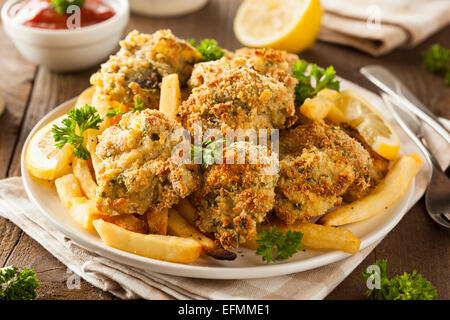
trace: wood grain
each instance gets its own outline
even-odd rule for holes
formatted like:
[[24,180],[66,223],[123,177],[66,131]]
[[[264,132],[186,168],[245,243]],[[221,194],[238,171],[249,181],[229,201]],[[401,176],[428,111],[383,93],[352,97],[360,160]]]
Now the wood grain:
[[[24,141],[32,128],[44,115],[61,103],[77,95],[89,85],[89,75],[98,68],[76,73],[53,73],[44,68],[37,68],[24,60],[16,50],[12,43],[0,28],[0,86],[7,101],[7,111],[0,119],[0,177],[20,175],[20,155]],[[428,219],[422,198],[380,244],[328,297],[328,299],[362,299],[366,288],[359,274],[377,259],[388,259],[388,274],[392,275],[417,269],[435,285],[441,299],[450,299],[449,276],[450,237],[448,233],[440,229]],[[377,90],[359,74],[359,68],[368,64],[380,64],[390,69],[437,115],[450,118],[450,88],[445,85],[442,78],[424,72],[421,53],[433,43],[439,43],[445,47],[450,47],[449,25],[413,50],[400,50],[381,58],[374,58],[353,49],[320,42],[301,54],[302,58],[323,66],[334,65],[339,75],[372,90]],[[41,283],[38,293],[38,299],[113,299],[114,297],[81,280],[81,289],[69,290],[66,284],[68,269],[37,243],[9,221],[0,218],[0,266],[14,264],[22,268],[29,267],[36,270]],[[196,13],[177,18],[163,19],[152,19],[133,15],[126,31],[135,29],[150,33],[162,28],[170,28],[178,37],[195,39],[212,38],[217,39],[220,45],[231,50],[241,46],[234,36],[232,29],[233,18],[240,0],[211,0],[206,7]],[[6,1],[0,0],[0,6]]]

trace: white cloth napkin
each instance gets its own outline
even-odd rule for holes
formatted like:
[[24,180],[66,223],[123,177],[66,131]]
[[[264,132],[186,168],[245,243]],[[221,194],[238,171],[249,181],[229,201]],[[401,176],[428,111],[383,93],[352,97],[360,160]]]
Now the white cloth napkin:
[[[123,299],[143,298],[148,299],[305,299],[323,299],[372,251],[379,242],[375,243],[367,248],[343,260],[315,269],[294,274],[262,279],[240,280],[213,280],[186,278],[150,272],[118,263],[106,258],[101,257],[79,246],[73,241],[55,228],[52,224],[27,197],[20,177],[0,180],[0,216],[10,220],[17,225],[45,248],[64,264],[88,282]],[[412,207],[424,193],[431,169],[425,166],[419,173],[416,179],[413,200],[408,207]],[[382,100],[374,94],[347,81],[342,80],[343,89],[350,88],[356,90],[376,105],[378,109],[391,119],[390,115],[386,113]],[[402,143],[402,151],[406,153],[418,152],[417,148],[398,126],[396,126]],[[450,151],[447,144],[447,151],[438,146],[440,162],[443,167],[447,167],[450,162]],[[429,141],[439,141],[435,134],[429,132],[433,138]],[[430,143],[431,148],[437,147]]]
[[383,55],[397,48],[412,48],[440,29],[446,26],[450,21],[450,0],[321,0],[324,10],[321,30],[318,36],[320,40],[351,46],[375,56]]

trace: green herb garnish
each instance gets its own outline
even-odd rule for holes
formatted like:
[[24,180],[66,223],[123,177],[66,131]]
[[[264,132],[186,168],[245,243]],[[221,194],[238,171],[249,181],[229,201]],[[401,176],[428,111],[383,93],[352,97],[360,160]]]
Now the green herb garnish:
[[67,8],[72,5],[73,5],[77,6],[81,8],[84,5],[85,1],[86,0],[51,0],[50,3],[51,7],[58,13],[62,15],[66,14],[67,12]]
[[110,110],[106,113],[106,117],[111,118],[116,116],[119,115],[123,114],[123,113],[120,108],[119,106],[119,108],[115,108],[109,107],[108,110]]
[[[142,111],[146,109],[144,102],[137,98],[136,100],[135,98],[134,106],[129,108],[129,111],[127,112],[131,112],[133,113],[138,111]],[[107,117],[110,118],[115,117],[115,116],[124,114],[120,107],[116,108],[109,107],[108,110],[109,110],[106,114]]]
[[77,157],[86,160],[90,158],[89,152],[83,144],[84,142],[84,138],[83,133],[89,129],[99,129],[99,125],[102,121],[95,108],[86,104],[80,108],[74,108],[69,112],[67,117],[62,120],[62,126],[53,125],[52,129],[53,137],[55,141],[55,146],[61,150],[66,144],[70,144],[74,146],[73,154]]
[[427,71],[434,73],[438,73],[445,74],[445,83],[450,86],[450,50],[442,47],[438,44],[435,44],[427,50],[424,54],[424,64]]
[[375,268],[372,272],[363,271],[362,276],[364,280],[370,279],[374,282],[379,281],[379,289],[375,288],[371,289],[366,292],[366,297],[382,300],[436,300],[437,294],[435,287],[426,279],[415,270],[411,273],[404,273],[401,275],[397,275],[390,279],[387,277],[386,270],[386,266],[387,260],[376,260],[375,265],[379,267],[380,272],[379,275]]
[[201,40],[199,45],[197,46],[195,42],[195,40],[187,40],[188,43],[197,49],[202,55],[202,62],[217,60],[221,58],[225,55],[225,51],[217,45],[217,41],[212,39],[203,39],[205,40]]
[[29,269],[25,269],[20,272],[17,267],[13,266],[9,267],[1,268],[0,271],[0,300],[32,300],[36,298],[36,294],[35,290],[39,285],[39,280],[36,279],[36,275],[34,271]]
[[131,107],[129,112],[133,112],[142,111],[146,109],[143,101],[142,101],[138,98],[136,98],[134,103],[134,107]]
[[268,229],[264,229],[263,232],[258,234],[258,238],[257,242],[258,246],[256,254],[262,255],[262,260],[268,263],[278,260],[284,260],[290,258],[294,254],[302,249],[302,243],[303,233],[289,230],[288,233],[278,232],[276,226],[273,226]]
[[214,141],[210,140],[203,142],[202,146],[191,146],[191,160],[195,163],[199,163],[206,168],[210,165],[214,164],[216,157],[221,154],[223,149],[223,145],[226,141],[225,137]]
[[[339,81],[335,77],[335,70],[333,66],[328,66],[325,70],[319,67],[315,64],[310,64],[302,59],[293,64],[293,76],[299,81],[295,88],[296,101],[296,105],[300,106],[307,98],[311,98],[317,95],[317,93],[323,89],[327,88],[339,91],[340,85]],[[313,78],[315,82],[315,86],[311,83]]]

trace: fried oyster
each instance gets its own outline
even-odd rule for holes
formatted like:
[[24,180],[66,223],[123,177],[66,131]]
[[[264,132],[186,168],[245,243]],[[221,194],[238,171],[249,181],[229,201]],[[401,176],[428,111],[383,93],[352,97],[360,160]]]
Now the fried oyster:
[[152,34],[143,34],[136,31],[130,32],[124,40],[120,42],[121,49],[114,55],[110,56],[109,60],[101,66],[100,70],[91,76],[91,84],[100,89],[103,94],[107,95],[112,99],[128,105],[133,105],[136,99],[143,101],[145,105],[156,108],[159,103],[160,84],[163,77],[170,74],[177,73],[182,85],[185,85],[191,74],[193,65],[201,59],[201,54],[194,48],[186,42],[175,37],[170,30],[160,30]]
[[101,160],[96,166],[98,186],[96,197],[96,203],[99,210],[109,215],[126,214],[144,214],[150,209],[156,211],[170,208],[182,198],[188,196],[199,184],[198,166],[194,165],[177,163],[172,156],[172,149],[179,144],[182,138],[177,130],[181,128],[175,121],[168,118],[162,113],[158,111],[148,109],[141,112],[130,113],[124,114],[118,125],[111,126],[100,135],[95,155]]
[[181,104],[179,115],[181,123],[192,133],[194,132],[195,124],[200,122],[204,132],[208,129],[216,129],[225,134],[228,129],[276,129],[289,127],[295,120],[294,98],[284,84],[271,77],[263,75],[248,67],[231,67],[223,68],[215,66],[203,67],[206,74],[203,84],[194,88],[188,99]]
[[276,215],[290,225],[297,220],[305,221],[323,214],[336,205],[340,204],[347,193],[354,189],[362,194],[371,187],[371,170],[373,163],[368,151],[356,140],[348,135],[338,126],[321,122],[310,122],[285,131],[280,134],[280,177],[277,187],[277,196],[275,208]]
[[[225,249],[235,248],[248,239],[255,238],[257,231],[257,225],[265,220],[267,214],[273,207],[275,200],[275,187],[278,177],[277,154],[270,154],[266,147],[252,145],[248,142],[236,142],[224,149],[222,164],[213,164],[204,169],[202,186],[192,194],[192,200],[199,210],[200,218],[198,223],[199,227],[203,232],[214,233],[216,238]],[[243,160],[238,162],[238,158]],[[255,154],[259,156],[254,158]]]

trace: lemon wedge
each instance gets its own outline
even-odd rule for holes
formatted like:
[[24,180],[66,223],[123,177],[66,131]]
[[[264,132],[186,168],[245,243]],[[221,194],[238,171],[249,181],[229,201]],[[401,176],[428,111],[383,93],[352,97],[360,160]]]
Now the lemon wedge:
[[29,143],[26,150],[25,161],[29,173],[35,177],[42,179],[53,180],[69,172],[70,170],[70,162],[72,158],[73,147],[71,145],[67,144],[61,149],[56,148],[51,129],[54,124],[60,125],[62,120],[67,116],[64,115],[46,125],[34,134]]
[[295,53],[299,52],[311,46],[314,42],[320,27],[322,14],[322,9],[319,0],[245,0],[239,8],[234,20],[234,32],[239,41],[245,45],[251,47],[265,47],[289,51]]
[[393,160],[397,158],[400,145],[400,139],[392,126],[386,118],[379,112],[366,100],[350,90],[344,90],[338,95],[334,97],[333,101],[336,107],[339,111],[340,116],[349,124],[356,129],[373,150],[381,156],[389,160]]

